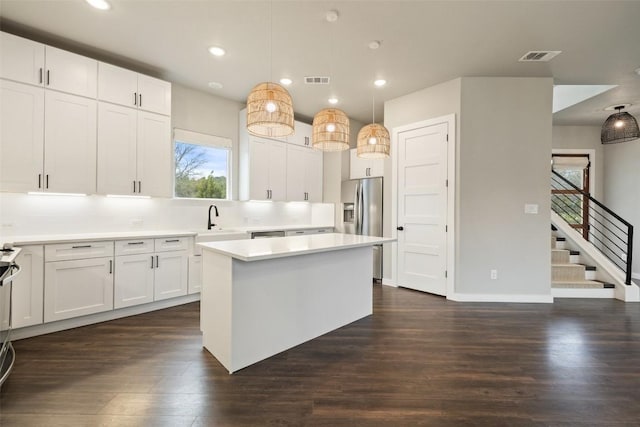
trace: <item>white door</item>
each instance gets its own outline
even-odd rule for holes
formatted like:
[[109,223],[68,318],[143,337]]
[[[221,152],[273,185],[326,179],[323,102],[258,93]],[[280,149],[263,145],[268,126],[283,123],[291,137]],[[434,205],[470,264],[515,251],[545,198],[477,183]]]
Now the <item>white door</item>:
[[36,87],[7,81],[0,81],[0,176],[0,187],[1,191],[21,192],[38,191],[42,188],[44,144],[44,89]]
[[139,96],[138,101],[138,107],[143,110],[149,111],[165,115],[171,115],[171,83],[165,81],[140,74],[138,74],[138,92]]
[[307,195],[307,201],[312,202],[322,202],[323,196],[323,152],[311,149],[306,149],[305,170],[305,187]]
[[398,266],[398,285],[440,295],[446,295],[446,262],[447,176],[447,137],[448,125],[444,123],[398,133],[398,140]]
[[250,140],[249,167],[249,200],[269,200],[269,141],[253,138]]
[[139,254],[135,255],[119,256],[115,258],[114,304],[115,309],[146,303],[154,301],[154,273],[153,266],[155,262],[154,255],[150,254]]
[[269,144],[269,171],[268,176],[269,188],[271,192],[270,200],[279,201],[287,201],[286,186],[287,160],[286,143],[281,142],[271,141]]
[[51,262],[45,264],[44,322],[50,322],[101,312],[113,309],[113,258],[95,258],[78,260]]
[[306,172],[307,152],[313,150],[291,144],[287,144],[287,165],[286,176],[287,186],[286,193],[286,200],[291,201],[302,201],[306,200],[305,194],[306,194],[305,178]]
[[96,101],[85,98],[52,91],[45,91],[45,147],[44,170],[45,176],[44,191],[91,194],[96,192],[96,137],[97,105]]
[[19,37],[5,32],[0,32],[0,77],[20,82],[42,86],[44,77],[44,56],[45,48],[43,44]]
[[166,252],[156,254],[154,300],[156,301],[186,295],[188,286],[188,256],[186,251],[178,251],[176,252]]
[[56,90],[72,94],[94,98],[97,96],[97,61],[93,59],[49,46],[46,46],[45,53],[46,70],[44,78],[45,87]]
[[135,194],[137,188],[136,169],[137,165],[136,158],[137,123],[138,113],[136,109],[100,102],[98,106],[97,177],[97,191],[101,194],[111,194],[124,195]]
[[138,93],[137,86],[138,74],[132,71],[101,62],[98,63],[98,100],[105,101],[129,107],[136,108],[138,103]]
[[21,247],[22,251],[16,259],[16,263],[21,266],[22,272],[13,280],[12,293],[12,328],[18,328],[36,325],[43,322],[44,267],[44,250],[42,245],[37,246],[25,246]]
[[171,163],[172,159],[171,142],[171,126],[170,117],[146,112],[138,111],[137,164],[138,193],[145,195],[157,197],[170,197],[173,193],[171,186],[173,179],[174,170]]

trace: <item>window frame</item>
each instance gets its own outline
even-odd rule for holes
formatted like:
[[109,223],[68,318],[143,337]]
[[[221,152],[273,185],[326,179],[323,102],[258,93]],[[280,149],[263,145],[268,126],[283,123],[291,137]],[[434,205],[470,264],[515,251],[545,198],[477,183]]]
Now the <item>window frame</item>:
[[[233,159],[233,151],[232,140],[229,138],[176,128],[174,128],[172,143],[172,182],[173,194],[172,198],[175,200],[201,200],[224,201],[232,200]],[[226,185],[226,198],[221,198],[180,197],[176,195],[176,160],[175,155],[176,143],[180,143],[200,146],[224,150],[227,152]]]

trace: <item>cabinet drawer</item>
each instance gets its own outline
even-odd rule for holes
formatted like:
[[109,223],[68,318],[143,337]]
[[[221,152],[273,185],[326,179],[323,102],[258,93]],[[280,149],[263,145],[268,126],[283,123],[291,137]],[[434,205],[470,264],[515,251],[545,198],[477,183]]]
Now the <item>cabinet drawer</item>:
[[45,247],[45,262],[60,261],[79,259],[106,257],[112,257],[114,253],[114,241],[94,241],[92,242],[81,242],[47,245]]
[[155,239],[155,251],[158,252],[185,250],[191,249],[192,245],[192,239],[189,237],[167,237],[165,238]]
[[154,239],[136,239],[132,240],[123,240],[115,242],[115,256],[126,255],[139,254],[150,253],[154,252]]

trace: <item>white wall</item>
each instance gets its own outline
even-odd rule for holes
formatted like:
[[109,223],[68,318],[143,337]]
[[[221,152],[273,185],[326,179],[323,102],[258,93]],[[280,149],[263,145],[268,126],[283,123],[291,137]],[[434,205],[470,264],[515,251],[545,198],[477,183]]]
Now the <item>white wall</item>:
[[595,150],[595,161],[591,158],[592,164],[590,171],[594,182],[594,187],[591,191],[593,197],[601,201],[603,200],[604,177],[604,152],[602,144],[600,142],[600,126],[553,126],[552,133],[552,149],[558,149],[581,150]]
[[632,265],[634,279],[640,279],[640,192],[639,188],[640,182],[640,140],[636,140],[624,143],[611,144],[603,146],[604,156],[604,203],[635,227],[634,234],[634,257]]
[[[462,94],[458,172],[458,196],[456,233],[458,238],[457,248],[455,292],[459,294],[475,295],[550,296],[550,204],[549,187],[552,122],[552,78],[462,78]],[[524,204],[538,204],[539,215],[524,214]],[[490,269],[498,269],[498,280],[490,280]]]

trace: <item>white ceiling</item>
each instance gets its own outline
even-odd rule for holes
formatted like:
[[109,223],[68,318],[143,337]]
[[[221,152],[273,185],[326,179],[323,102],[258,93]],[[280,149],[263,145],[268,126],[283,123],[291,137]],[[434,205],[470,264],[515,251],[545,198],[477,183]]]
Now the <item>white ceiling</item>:
[[[629,111],[640,119],[640,76],[633,71],[640,67],[640,1],[326,1],[265,1],[111,0],[112,10],[104,12],[93,9],[82,0],[1,0],[0,22],[5,30],[104,59],[243,103],[253,85],[265,80],[291,77],[295,82],[290,88],[296,114],[307,121],[320,109],[328,106],[328,95],[335,95],[342,101],[337,105],[351,117],[363,122],[371,120],[372,97],[375,93],[377,119],[381,117],[384,101],[461,76],[503,76],[554,77],[556,84],[595,84],[618,85],[614,89],[556,113],[554,123],[600,125],[610,113],[602,110],[612,104],[633,103]],[[548,63],[521,63],[517,60],[529,50],[562,50],[561,54]],[[309,75],[332,75],[332,86],[304,86],[302,78]],[[221,58],[212,57],[206,50],[211,45],[223,46],[228,54]],[[339,10],[340,18],[334,25],[325,21],[325,13],[331,9]],[[382,89],[373,89],[372,81],[383,77],[390,83]],[[209,81],[221,82],[225,87],[217,91],[207,87]],[[369,50],[367,46],[374,39],[383,43],[377,51]],[[273,32],[268,23],[272,7]],[[270,37],[274,48],[270,56]]]

